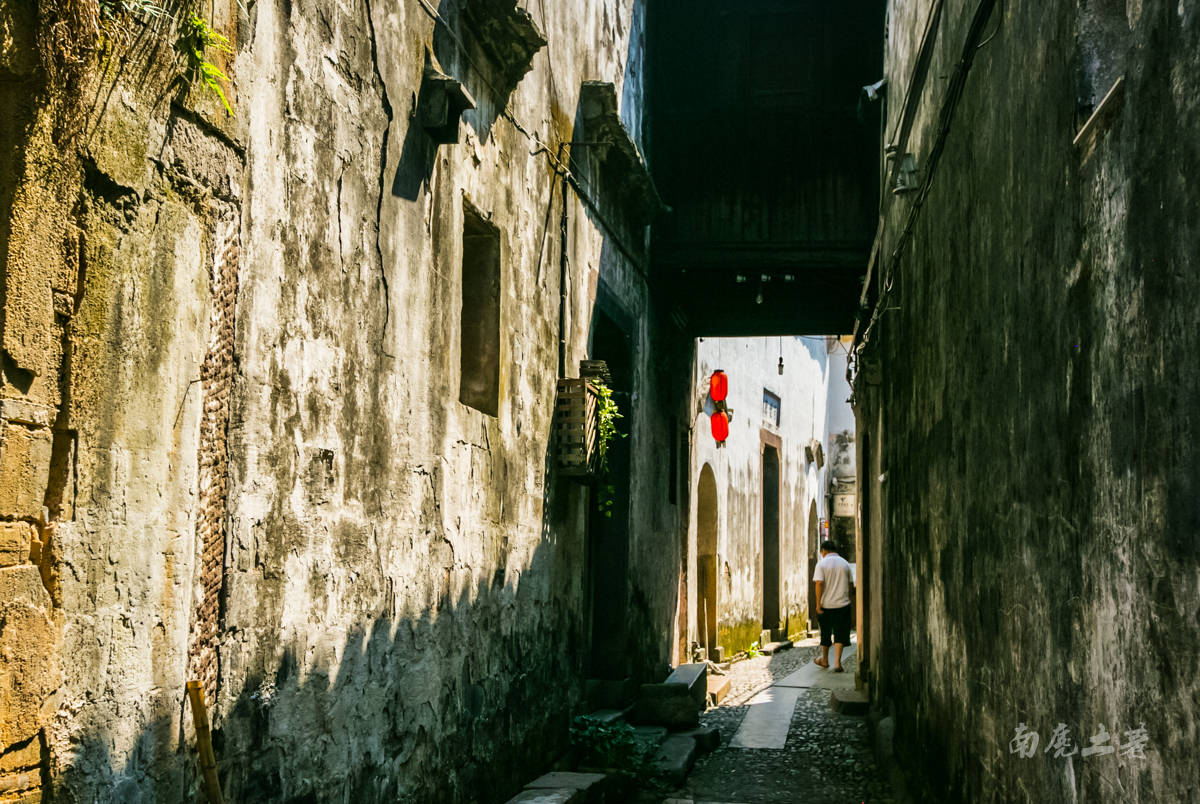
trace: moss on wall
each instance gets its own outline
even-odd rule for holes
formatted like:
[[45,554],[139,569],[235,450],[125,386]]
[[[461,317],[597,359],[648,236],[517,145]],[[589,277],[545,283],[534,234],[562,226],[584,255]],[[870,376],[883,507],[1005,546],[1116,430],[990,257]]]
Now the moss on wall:
[[719,644],[724,650],[726,656],[731,656],[749,649],[752,643],[759,641],[763,625],[757,620],[746,620],[735,624],[719,624],[718,628]]

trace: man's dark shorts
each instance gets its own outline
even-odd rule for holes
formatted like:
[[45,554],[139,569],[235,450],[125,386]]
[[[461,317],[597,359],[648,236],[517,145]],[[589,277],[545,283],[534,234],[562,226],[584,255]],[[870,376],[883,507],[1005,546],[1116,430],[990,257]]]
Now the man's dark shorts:
[[821,634],[821,645],[826,646],[836,643],[850,646],[851,615],[851,605],[834,609],[825,608],[818,616]]

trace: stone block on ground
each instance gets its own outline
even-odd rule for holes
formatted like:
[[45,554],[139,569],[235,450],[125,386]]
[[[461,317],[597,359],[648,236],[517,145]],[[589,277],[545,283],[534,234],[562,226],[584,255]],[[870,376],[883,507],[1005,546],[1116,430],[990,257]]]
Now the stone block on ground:
[[709,753],[717,749],[720,743],[720,733],[718,729],[710,726],[702,726],[698,728],[678,733],[681,736],[690,737],[695,740],[699,751],[705,753]]
[[606,725],[611,725],[623,719],[629,711],[628,707],[621,709],[600,709],[590,713],[586,716],[592,721]]
[[602,773],[565,772],[559,771],[547,773],[526,785],[526,791],[541,790],[573,790],[580,793],[581,797],[575,800],[592,804],[599,804],[607,799],[607,794],[615,789],[614,778]]
[[695,701],[698,710],[702,710],[706,707],[707,691],[706,681],[708,669],[706,661],[698,663],[684,664],[677,667],[666,679],[665,684],[682,684],[686,685]]
[[645,749],[654,749],[666,739],[669,733],[667,728],[659,726],[638,726],[633,728],[633,735],[635,740]]
[[728,676],[722,676],[710,675],[707,680],[707,687],[709,699],[712,706],[718,705],[728,694],[731,688],[732,682]]
[[678,734],[673,734],[664,741],[654,759],[654,765],[659,775],[671,784],[680,785],[684,782],[695,761],[698,752],[696,740],[689,736]]
[[640,725],[654,725],[678,729],[693,728],[699,724],[698,716],[700,708],[697,704],[693,692],[685,683],[671,683],[669,684],[643,684],[637,701],[630,714],[630,722]]
[[894,744],[895,722],[893,717],[884,717],[875,725],[874,732],[876,758],[880,765],[886,766],[894,760]]
[[866,715],[869,710],[869,700],[867,696],[858,690],[834,690],[831,696],[831,706],[834,711],[848,715]]
[[793,645],[792,641],[784,640],[765,644],[761,649],[762,653],[768,655],[772,655],[778,652],[792,648]]
[[581,791],[568,788],[548,789],[526,790],[509,800],[507,804],[580,804],[585,801],[585,794]]

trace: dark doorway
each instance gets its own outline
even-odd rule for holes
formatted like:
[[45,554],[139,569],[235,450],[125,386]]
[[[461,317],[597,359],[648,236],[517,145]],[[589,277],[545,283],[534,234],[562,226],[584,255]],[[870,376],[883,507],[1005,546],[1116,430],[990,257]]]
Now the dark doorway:
[[713,469],[706,463],[701,470],[697,492],[697,602],[695,614],[697,625],[697,641],[713,656],[718,643],[717,622],[717,548],[718,514],[717,489]]
[[780,508],[780,468],[778,452],[774,446],[764,446],[762,456],[762,555],[763,629],[773,631],[772,639],[776,638],[775,632],[781,630],[780,603],[780,545],[779,530]]
[[[631,437],[615,437],[608,446],[608,474],[592,489],[589,511],[588,587],[591,622],[590,657],[592,678],[620,680],[628,675],[627,638],[627,590],[631,453]],[[606,361],[612,378],[613,397],[623,417],[615,422],[619,433],[632,433],[634,413],[632,409],[633,367],[629,338],[613,319],[598,311],[593,321],[592,358]],[[601,510],[601,501],[611,499],[612,505]]]

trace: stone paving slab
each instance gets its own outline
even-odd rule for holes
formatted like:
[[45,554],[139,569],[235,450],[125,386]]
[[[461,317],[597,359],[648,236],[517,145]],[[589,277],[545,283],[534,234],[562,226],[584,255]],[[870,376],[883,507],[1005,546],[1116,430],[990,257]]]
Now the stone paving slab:
[[772,686],[762,691],[749,702],[748,710],[737,732],[729,744],[733,748],[756,749],[782,749],[786,742],[794,709],[800,693],[800,689],[777,686]]
[[855,674],[847,665],[850,660],[856,656],[856,645],[851,645],[843,652],[843,666],[847,670],[842,673],[836,673],[831,669],[825,669],[811,662],[780,681],[775,682],[776,686],[846,690],[855,690]]
[[[662,793],[686,804],[798,804],[844,804],[863,801],[873,804],[897,804],[888,775],[875,762],[869,727],[864,718],[840,715],[830,710],[831,692],[822,688],[794,688],[798,697],[786,743],[782,749],[737,750],[725,743],[712,753],[699,759],[684,786]],[[768,664],[764,658],[734,664],[731,674],[735,691],[748,688],[752,692],[797,670],[800,663]],[[750,708],[744,700],[732,702],[709,710],[700,717],[704,725],[718,727],[726,739],[735,734]],[[799,652],[803,661],[811,660],[812,652],[802,648],[771,657],[775,660]],[[852,678],[857,667],[856,655],[845,656],[847,674]]]
[[510,799],[507,804],[577,804],[583,800],[584,795],[581,791],[570,789],[540,789],[538,790],[527,790]]

